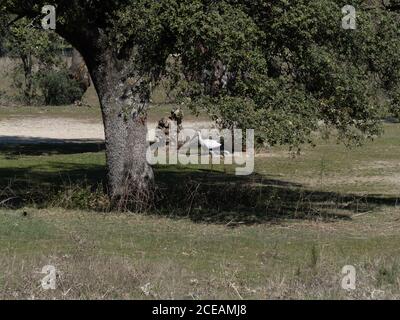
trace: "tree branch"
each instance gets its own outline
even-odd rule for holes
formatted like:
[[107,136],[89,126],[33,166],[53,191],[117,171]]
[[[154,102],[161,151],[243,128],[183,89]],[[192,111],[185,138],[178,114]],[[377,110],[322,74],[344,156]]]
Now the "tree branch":
[[6,28],[8,28],[21,19],[25,17],[25,15],[18,15],[18,16],[8,23],[7,22]]
[[381,0],[381,2],[385,9],[393,11],[400,11],[400,3],[390,4],[388,4],[386,0]]

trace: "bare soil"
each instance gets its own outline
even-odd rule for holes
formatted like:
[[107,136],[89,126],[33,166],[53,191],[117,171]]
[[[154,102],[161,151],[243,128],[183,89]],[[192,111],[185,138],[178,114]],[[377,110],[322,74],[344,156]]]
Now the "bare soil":
[[[25,117],[12,117],[0,119],[0,143],[31,143],[54,142],[62,142],[65,140],[104,140],[104,128],[101,120],[87,119],[77,119],[65,117]],[[184,123],[184,127],[198,129],[210,127],[212,123],[204,121],[197,122],[191,121]],[[148,122],[149,130],[156,128],[156,122]]]

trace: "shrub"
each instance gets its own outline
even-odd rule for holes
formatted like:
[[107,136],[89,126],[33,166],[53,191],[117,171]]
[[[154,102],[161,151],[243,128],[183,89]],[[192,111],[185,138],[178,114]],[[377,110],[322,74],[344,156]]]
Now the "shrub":
[[76,100],[80,100],[83,95],[83,91],[80,87],[77,81],[69,77],[67,71],[63,70],[51,70],[41,75],[39,82],[39,87],[43,93],[45,105],[62,105],[74,103]]

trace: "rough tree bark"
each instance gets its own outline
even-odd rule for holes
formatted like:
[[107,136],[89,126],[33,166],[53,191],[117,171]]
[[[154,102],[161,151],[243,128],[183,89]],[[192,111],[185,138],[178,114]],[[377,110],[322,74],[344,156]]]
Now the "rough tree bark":
[[106,150],[109,193],[114,203],[119,210],[133,209],[142,211],[147,208],[152,198],[153,188],[153,172],[146,159],[147,144],[146,140],[147,130],[147,111],[149,99],[147,85],[141,74],[131,75],[126,61],[119,61],[113,54],[111,50],[107,52],[104,52],[95,65],[91,64],[90,72],[100,100],[105,130]]
[[154,182],[153,170],[146,160],[147,144],[146,140],[147,130],[147,111],[149,100],[149,84],[147,75],[136,72],[129,59],[117,57],[113,49],[108,46],[106,41],[92,37],[92,42],[80,41],[79,36],[69,39],[68,34],[60,33],[79,50],[86,63],[94,85],[99,97],[102,112],[105,134],[108,187],[108,192],[115,208],[121,210],[131,210],[144,211],[152,202]]
[[[57,1],[57,12],[65,14],[66,20],[57,23],[56,32],[77,49],[84,58],[100,100],[105,130],[107,167],[108,173],[108,192],[116,208],[121,210],[130,209],[142,210],[146,209],[151,201],[153,193],[153,172],[146,160],[147,145],[146,140],[147,130],[146,126],[147,110],[150,92],[150,76],[134,68],[135,59],[132,55],[133,48],[128,48],[122,57],[110,42],[110,32],[104,24],[108,10],[112,10],[116,4],[112,2],[102,2],[103,9],[98,11],[93,8],[91,2],[85,1],[72,0],[67,2]],[[37,8],[30,2],[22,1],[16,1],[7,10],[20,16],[27,16],[33,19],[38,16]]]
[[33,69],[32,57],[29,55],[22,54],[20,58],[21,58],[23,67],[24,75],[24,81],[25,85],[23,91],[25,102],[29,105],[31,105],[33,96],[32,89],[32,67]]

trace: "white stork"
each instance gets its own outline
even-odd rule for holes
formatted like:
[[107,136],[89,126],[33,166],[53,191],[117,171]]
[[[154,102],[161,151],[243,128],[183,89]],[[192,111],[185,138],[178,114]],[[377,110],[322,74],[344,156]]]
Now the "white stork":
[[[199,130],[197,133],[199,140],[200,145],[209,152],[212,156],[221,155],[221,151],[220,149],[222,145],[222,144],[214,140],[210,139],[203,139]],[[229,152],[224,150],[223,151],[223,155],[229,155]],[[211,169],[212,167],[212,159],[211,161]]]

